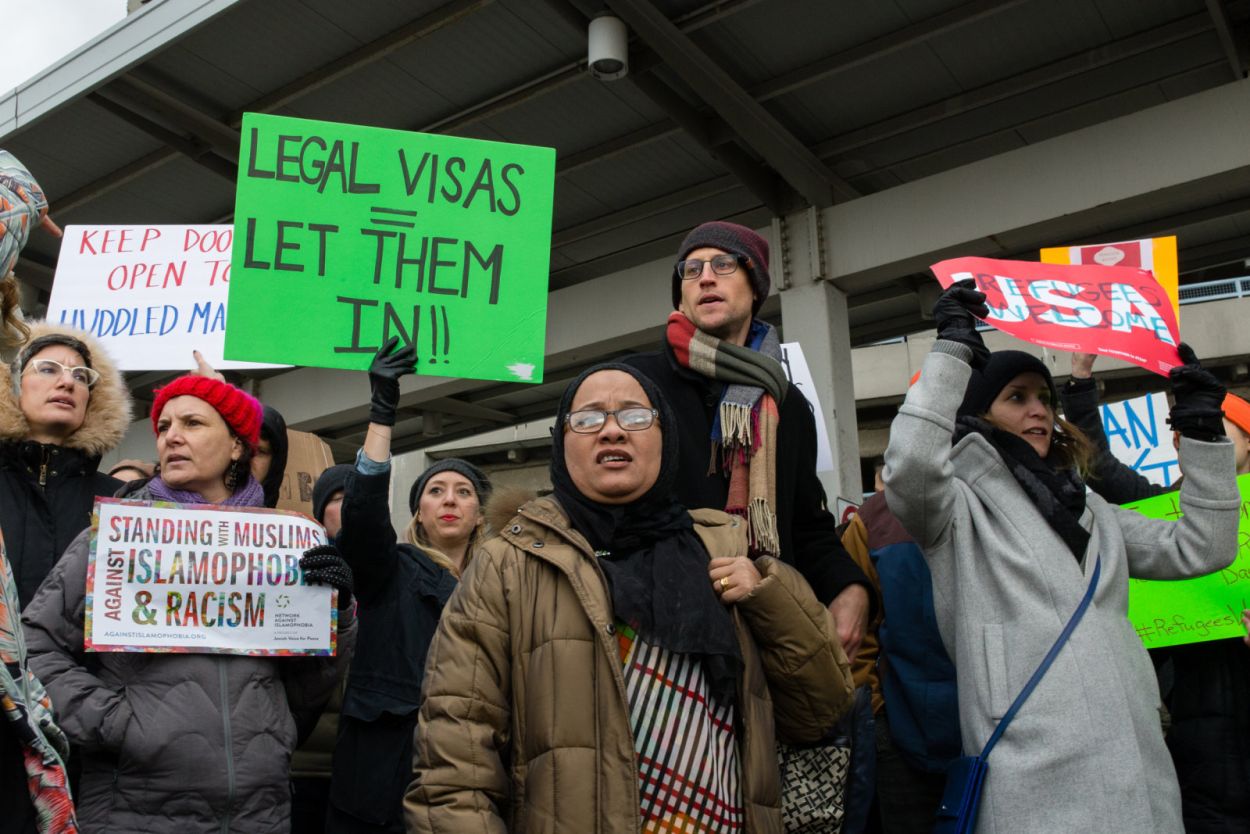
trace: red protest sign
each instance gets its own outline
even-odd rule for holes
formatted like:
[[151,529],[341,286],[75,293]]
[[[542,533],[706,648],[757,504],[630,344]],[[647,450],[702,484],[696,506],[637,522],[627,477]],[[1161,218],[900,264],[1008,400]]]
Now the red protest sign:
[[978,290],[986,294],[990,315],[985,320],[1000,330],[1037,345],[1068,351],[1091,353],[1122,359],[1162,375],[1180,363],[1178,352],[1179,328],[1169,297],[1149,271],[1129,267],[1090,265],[1064,265],[968,257],[943,261],[930,267],[944,289],[963,279],[974,279]]

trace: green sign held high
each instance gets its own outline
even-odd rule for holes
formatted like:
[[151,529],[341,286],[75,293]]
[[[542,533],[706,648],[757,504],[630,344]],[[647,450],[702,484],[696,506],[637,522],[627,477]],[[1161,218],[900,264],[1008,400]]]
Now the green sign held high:
[[[1242,500],[1237,558],[1226,568],[1197,578],[1170,581],[1130,580],[1128,617],[1147,649],[1228,638],[1243,638],[1247,633],[1241,622],[1242,611],[1250,607],[1250,474],[1237,478]],[[1181,516],[1179,491],[1124,505],[1148,517],[1175,520]]]
[[554,149],[248,113],[243,120],[225,346],[225,358],[343,369],[366,369],[374,352],[393,335],[417,346],[417,374],[509,381],[542,382],[555,163]]

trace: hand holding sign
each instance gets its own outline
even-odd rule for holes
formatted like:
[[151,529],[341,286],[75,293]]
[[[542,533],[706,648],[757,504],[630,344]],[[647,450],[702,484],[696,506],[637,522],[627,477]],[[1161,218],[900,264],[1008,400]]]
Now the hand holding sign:
[[1176,316],[1166,295],[1149,271],[1127,267],[1083,265],[1075,266],[975,258],[950,259],[931,266],[943,288],[969,278],[986,297],[988,323],[1019,338],[1045,347],[1104,355],[1122,359],[1162,375],[1181,362],[1177,353],[1179,334]]
[[1175,403],[1168,418],[1172,428],[1188,438],[1209,441],[1225,436],[1222,406],[1226,393],[1226,388],[1216,377],[1202,367],[1192,349],[1185,342],[1179,345],[1179,355],[1183,363],[1168,372]]
[[394,426],[400,397],[399,377],[414,373],[415,348],[410,344],[398,349],[399,337],[393,337],[379,349],[369,368],[369,378],[371,387],[370,422],[383,426]]
[[975,282],[969,279],[954,283],[940,296],[933,309],[933,314],[939,339],[960,343],[970,348],[974,354],[970,363],[975,368],[982,368],[989,359],[990,353],[976,327],[975,317],[983,319],[989,315],[985,294],[975,289]]

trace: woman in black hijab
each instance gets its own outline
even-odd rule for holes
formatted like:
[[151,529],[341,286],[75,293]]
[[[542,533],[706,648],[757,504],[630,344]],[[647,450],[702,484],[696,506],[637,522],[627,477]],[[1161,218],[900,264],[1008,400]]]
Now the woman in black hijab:
[[716,510],[687,511],[672,497],[677,453],[673,416],[652,381],[630,366],[609,364],[588,369],[566,389],[557,418],[552,451],[553,496],[491,509],[499,535],[486,543],[471,563],[443,613],[428,662],[415,777],[406,801],[409,830],[434,832],[499,827],[546,831],[598,819],[604,832],[638,832],[688,826],[701,831],[773,831],[781,828],[775,733],[790,741],[817,741],[850,701],[850,674],[828,613],[796,572],[772,558],[748,559],[745,521]]

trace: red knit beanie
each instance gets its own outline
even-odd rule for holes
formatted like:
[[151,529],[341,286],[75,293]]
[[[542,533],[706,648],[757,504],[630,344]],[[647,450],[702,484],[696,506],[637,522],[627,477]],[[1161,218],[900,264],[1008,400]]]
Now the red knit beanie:
[[[677,253],[677,261],[684,260],[688,254],[698,248],[711,247],[748,259],[745,268],[755,296],[751,313],[756,314],[769,293],[771,282],[769,271],[769,243],[754,230],[741,225],[725,221],[712,221],[700,225],[690,232],[683,241]],[[675,267],[672,276],[672,293],[674,310],[680,308],[682,280]]]
[[185,395],[197,397],[212,406],[235,434],[246,442],[253,449],[257,448],[262,420],[262,406],[258,400],[235,386],[209,377],[194,375],[185,375],[156,390],[151,415],[154,430],[159,434],[158,421],[165,405],[172,398]]

